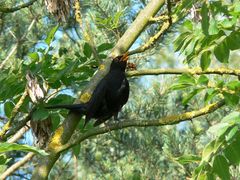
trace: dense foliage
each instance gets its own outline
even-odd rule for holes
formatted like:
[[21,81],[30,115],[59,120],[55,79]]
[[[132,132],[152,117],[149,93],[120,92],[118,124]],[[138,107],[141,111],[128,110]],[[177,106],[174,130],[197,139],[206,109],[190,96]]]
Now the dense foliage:
[[[235,179],[239,177],[240,147],[240,115],[239,111],[240,69],[239,60],[240,50],[240,4],[239,0],[227,1],[193,1],[183,0],[181,1],[171,1],[171,16],[173,22],[160,38],[154,41],[150,48],[130,56],[130,61],[136,63],[137,70],[145,69],[146,73],[136,77],[128,70],[131,90],[129,100],[119,116],[120,122],[129,121],[151,121],[174,115],[181,120],[181,115],[187,112],[192,113],[193,118],[189,118],[184,122],[179,121],[173,125],[165,125],[158,127],[131,127],[109,132],[86,140],[63,152],[51,171],[49,178],[70,179],[76,178],[87,179],[183,179],[191,177],[195,179]],[[54,17],[47,12],[41,1],[34,2],[31,6],[12,12],[5,12],[3,8],[19,6],[19,1],[8,0],[0,3],[0,72],[0,107],[1,129],[0,136],[4,142],[0,142],[0,172],[3,172],[26,155],[26,151],[37,153],[43,156],[47,155],[42,146],[35,148],[36,133],[26,133],[16,141],[11,141],[10,137],[16,133],[15,129],[23,127],[30,119],[33,124],[49,120],[49,127],[52,134],[60,125],[69,114],[66,110],[49,111],[43,107],[47,104],[72,104],[90,80],[99,66],[107,57],[115,45],[135,19],[138,14],[149,2],[144,0],[104,1],[80,1],[82,25],[76,21],[73,8],[67,22],[58,24]],[[152,22],[139,36],[130,49],[130,51],[152,39],[157,34],[168,17]],[[8,178],[13,179],[17,177],[29,179],[32,174],[32,169],[38,165],[38,158],[28,159],[27,164],[23,164]],[[194,113],[202,108],[215,103],[221,104],[216,110],[203,112],[204,116],[195,117]],[[92,122],[83,130],[83,119],[76,128],[82,133],[92,129]],[[170,9],[166,3],[155,17],[165,16]],[[31,80],[37,84],[35,88],[28,90],[29,76],[34,76]],[[158,74],[151,75],[152,69],[160,70]],[[7,127],[7,133],[1,133]],[[114,122],[110,120],[107,126]]]

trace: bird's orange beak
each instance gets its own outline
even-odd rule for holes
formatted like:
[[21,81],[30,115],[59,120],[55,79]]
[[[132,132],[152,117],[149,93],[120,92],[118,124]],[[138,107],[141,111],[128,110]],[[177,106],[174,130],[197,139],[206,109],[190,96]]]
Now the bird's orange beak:
[[127,52],[124,54],[123,55],[121,58],[121,61],[127,61],[129,57],[128,55],[130,54]]

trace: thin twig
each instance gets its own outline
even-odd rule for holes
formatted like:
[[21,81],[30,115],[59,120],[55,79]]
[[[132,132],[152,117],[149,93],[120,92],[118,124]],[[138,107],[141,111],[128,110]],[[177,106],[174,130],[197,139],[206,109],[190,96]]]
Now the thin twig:
[[30,123],[27,124],[27,125],[23,127],[15,134],[6,142],[10,143],[13,143],[19,140],[30,128]]
[[12,8],[2,7],[0,8],[0,12],[5,13],[11,13],[19,10],[30,6],[35,2],[38,0],[32,0],[28,2],[17,6]]
[[22,158],[22,159],[11,166],[6,170],[4,171],[0,177],[0,179],[3,179],[1,180],[5,179],[14,172],[22,166],[32,159],[35,154],[36,153],[31,152],[30,151],[27,155]]
[[28,33],[29,33],[36,21],[36,18],[34,18],[29,26],[27,30],[17,42],[13,47],[12,49],[5,59],[4,59],[0,65],[0,70],[1,70],[9,59],[15,52],[16,51],[18,46],[19,46],[19,43],[25,39]]

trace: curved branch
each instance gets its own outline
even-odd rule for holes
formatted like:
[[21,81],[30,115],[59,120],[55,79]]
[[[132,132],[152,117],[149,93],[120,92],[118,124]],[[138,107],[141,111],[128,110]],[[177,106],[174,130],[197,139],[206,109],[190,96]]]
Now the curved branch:
[[127,76],[130,77],[136,76],[151,75],[171,74],[179,74],[188,73],[193,75],[210,74],[215,74],[222,75],[226,74],[229,75],[240,76],[240,69],[234,69],[222,68],[214,69],[210,68],[204,71],[203,72],[200,68],[188,69],[175,69],[169,68],[171,69],[145,69],[130,71],[126,72]]
[[12,8],[1,7],[0,10],[0,12],[5,13],[11,13],[19,10],[30,6],[35,2],[38,0],[32,0],[28,2]]
[[126,121],[114,124],[107,126],[101,128],[97,127],[90,130],[85,133],[81,134],[82,133],[77,133],[73,136],[69,142],[62,146],[57,148],[57,151],[60,152],[64,151],[74,146],[91,137],[110,132],[110,131],[117,130],[129,127],[145,127],[158,126],[171,125],[179,123],[183,121],[191,120],[194,118],[205,115],[211,113],[216,110],[223,106],[225,103],[222,99],[222,101],[208,105],[198,110],[187,112],[182,114],[176,115],[167,116],[157,120],[153,120],[135,121]]

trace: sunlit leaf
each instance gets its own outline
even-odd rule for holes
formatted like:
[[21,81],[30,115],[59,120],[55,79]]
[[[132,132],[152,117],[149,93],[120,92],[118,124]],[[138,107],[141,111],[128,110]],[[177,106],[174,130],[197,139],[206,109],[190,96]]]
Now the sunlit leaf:
[[203,71],[205,70],[210,66],[211,62],[211,57],[210,59],[211,52],[210,51],[206,51],[202,53],[200,61],[200,66]]
[[206,35],[210,34],[208,33],[209,23],[209,18],[208,13],[209,15],[209,10],[205,1],[202,5],[201,12],[202,20],[201,22],[203,33]]
[[15,150],[19,151],[32,152],[37,153],[41,155],[45,155],[44,156],[48,155],[45,151],[32,146],[24,145],[17,144],[15,143],[11,143],[4,142],[0,143],[0,153],[2,153]]
[[214,54],[218,60],[222,63],[228,63],[229,56],[229,52],[230,53],[226,43],[227,42],[223,41],[214,48]]
[[86,57],[90,58],[92,54],[92,50],[91,46],[87,43],[85,43],[84,46],[83,52]]
[[4,104],[4,110],[5,114],[9,119],[11,115],[11,113],[15,105],[12,103],[14,102],[8,101],[5,103]]
[[48,118],[49,114],[48,110],[42,107],[39,107],[38,109],[33,112],[32,118],[34,121],[38,121],[43,120],[47,118]]
[[47,45],[51,45],[49,44],[53,41],[56,31],[57,31],[59,26],[58,25],[54,27],[53,27],[49,33],[48,34],[45,40],[45,42]]
[[213,171],[222,179],[226,180],[230,179],[229,166],[229,165],[227,161],[224,156],[220,155],[218,155],[214,157],[213,167]]

